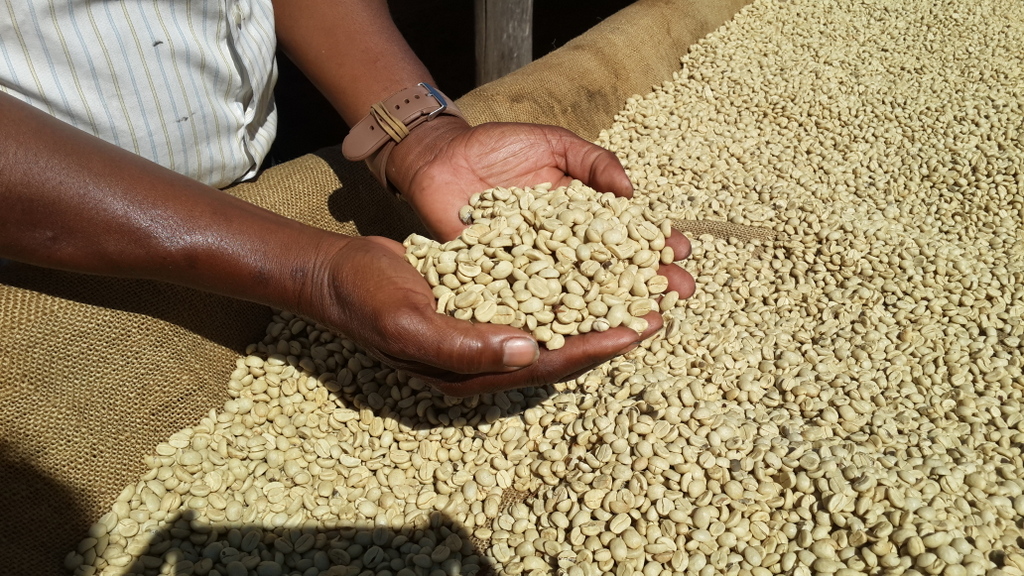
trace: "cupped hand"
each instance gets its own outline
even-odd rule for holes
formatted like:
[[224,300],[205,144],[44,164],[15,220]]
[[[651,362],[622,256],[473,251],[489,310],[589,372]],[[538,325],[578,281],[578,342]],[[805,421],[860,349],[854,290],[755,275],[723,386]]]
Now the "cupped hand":
[[342,238],[324,245],[317,255],[319,272],[305,284],[303,313],[344,334],[380,360],[418,375],[446,395],[461,396],[548,384],[576,376],[633,347],[662,327],[661,316],[654,312],[647,316],[649,327],[642,336],[625,327],[567,338],[564,348],[554,351],[541,350],[530,334],[512,327],[463,321],[436,312],[436,302],[427,282],[404,258],[404,248],[394,241],[380,237]]
[[[555,126],[519,123],[488,123],[472,126],[455,117],[441,116],[412,132],[392,153],[388,166],[388,178],[398,188],[434,237],[442,241],[456,238],[466,226],[459,218],[459,211],[475,193],[499,186],[525,187],[549,182],[555,187],[568,185],[574,178],[596,190],[632,198],[633,187],[619,160],[611,151],[584,140],[568,130]],[[685,299],[694,292],[694,281],[691,275],[678,266],[663,266],[658,272],[669,279],[669,287]],[[675,231],[666,243],[673,248],[678,261],[690,255],[690,241]]]

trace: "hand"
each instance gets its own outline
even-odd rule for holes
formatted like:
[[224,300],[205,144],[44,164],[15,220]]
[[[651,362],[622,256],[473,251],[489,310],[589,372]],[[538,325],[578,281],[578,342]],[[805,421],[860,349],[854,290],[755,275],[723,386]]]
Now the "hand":
[[[458,213],[473,194],[498,186],[530,186],[548,182],[557,187],[567,185],[575,178],[596,190],[632,198],[633,187],[618,158],[610,151],[582,139],[566,129],[546,125],[511,123],[487,123],[472,127],[456,117],[442,116],[413,131],[392,153],[388,166],[388,178],[401,192],[434,237],[444,242],[457,237],[466,226],[459,220]],[[658,272],[669,279],[669,287],[686,299],[694,293],[694,281],[691,275],[678,266],[662,266]],[[673,248],[677,260],[688,258],[691,250],[689,240],[675,231],[666,243]]]
[[346,335],[380,360],[418,375],[443,393],[453,396],[463,396],[547,384],[577,376],[610,358],[630,350],[663,326],[661,316],[654,311],[646,317],[650,325],[642,336],[624,327],[567,338],[565,347],[555,352],[540,350],[534,339],[524,331],[506,326],[467,322],[436,312],[436,302],[426,281],[404,258],[404,248],[396,242],[380,237],[343,238],[323,245],[316,257],[318,270],[305,285],[301,312]]
[[[380,304],[344,307],[360,316],[348,318],[340,328],[381,360],[418,374],[447,395],[462,396],[551,383],[575,377],[613,357],[627,352],[661,328],[664,322],[658,312],[647,314],[648,328],[641,336],[625,327],[568,337],[563,348],[556,351],[539,350],[529,334],[509,327],[469,323],[436,313],[436,304],[426,282],[404,260],[401,246],[378,239],[363,239],[379,245],[361,255],[338,256],[340,264],[349,258],[361,260],[361,274],[340,274],[345,280],[373,279],[353,291]],[[442,117],[417,130],[393,151],[388,169],[388,179],[399,188],[433,235],[442,241],[454,238],[466,227],[457,216],[472,194],[498,186],[528,186],[549,182],[558,187],[578,179],[593,188],[631,198],[633,187],[614,153],[583,140],[562,128],[527,124],[486,124],[472,128],[458,118]],[[669,286],[684,298],[693,294],[694,279],[678,266],[664,266],[658,271],[669,279]],[[534,354],[532,363],[519,356],[516,370],[503,355],[512,341]],[[679,260],[690,255],[690,242],[679,233],[667,239]],[[381,251],[392,251],[385,273],[367,272],[387,261]]]

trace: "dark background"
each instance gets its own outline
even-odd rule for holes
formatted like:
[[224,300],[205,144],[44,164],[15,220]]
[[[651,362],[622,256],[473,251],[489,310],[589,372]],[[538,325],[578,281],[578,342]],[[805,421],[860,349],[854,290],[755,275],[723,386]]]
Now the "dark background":
[[[393,18],[397,26],[435,78],[438,87],[451,98],[458,98],[475,87],[474,2],[467,0],[389,0]],[[278,136],[271,151],[273,162],[281,162],[324,147],[339,144],[347,131],[347,127],[333,111],[326,101],[283,54],[279,54],[279,79],[275,93],[279,114]],[[539,58],[564,44],[630,3],[626,0],[593,0],[586,2],[535,2],[533,24],[533,58]]]

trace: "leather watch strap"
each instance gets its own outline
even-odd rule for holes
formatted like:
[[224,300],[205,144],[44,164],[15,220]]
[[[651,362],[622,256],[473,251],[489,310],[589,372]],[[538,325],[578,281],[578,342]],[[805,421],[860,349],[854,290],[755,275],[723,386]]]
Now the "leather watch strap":
[[424,82],[397,93],[371,107],[371,113],[351,128],[342,145],[343,156],[352,161],[365,160],[374,176],[387,188],[386,163],[392,149],[416,127],[442,114],[464,118],[456,106],[440,91]]

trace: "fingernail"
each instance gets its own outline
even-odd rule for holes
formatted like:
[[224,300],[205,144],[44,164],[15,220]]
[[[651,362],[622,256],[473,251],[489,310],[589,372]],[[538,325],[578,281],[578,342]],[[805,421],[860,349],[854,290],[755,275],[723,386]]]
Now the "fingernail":
[[539,357],[539,348],[537,344],[534,340],[527,338],[513,338],[505,342],[503,349],[503,361],[505,366],[511,368],[520,368],[528,366],[536,362]]
[[641,342],[637,341],[632,343],[618,352],[617,355],[622,355],[627,353],[633,350],[639,346]]

